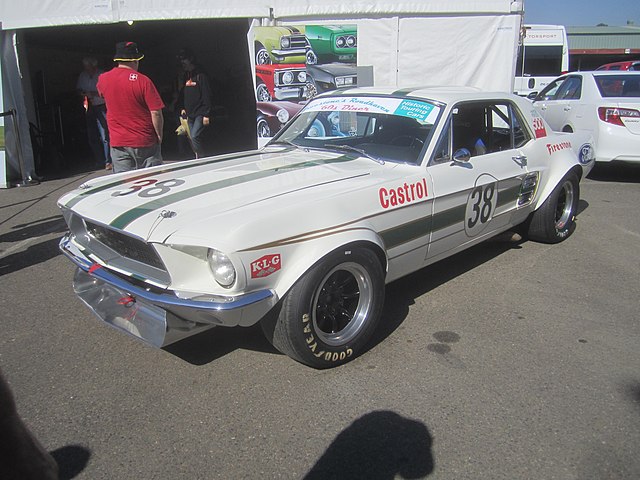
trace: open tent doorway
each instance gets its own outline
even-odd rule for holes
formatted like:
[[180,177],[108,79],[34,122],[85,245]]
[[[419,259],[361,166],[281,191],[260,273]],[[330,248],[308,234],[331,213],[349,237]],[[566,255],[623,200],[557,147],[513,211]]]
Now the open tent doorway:
[[30,72],[25,84],[25,91],[34,93],[32,99],[27,99],[37,174],[50,174],[62,170],[92,167],[94,162],[87,140],[82,99],[76,92],[76,81],[82,69],[82,59],[87,56],[97,57],[100,68],[106,71],[113,67],[113,56],[116,43],[120,41],[136,41],[145,57],[140,64],[140,71],[150,77],[157,87],[166,105],[163,155],[168,161],[193,158],[191,152],[182,148],[175,132],[179,121],[175,106],[181,70],[176,56],[182,47],[191,49],[212,80],[214,101],[217,106],[215,116],[207,134],[207,153],[211,155],[256,148],[255,121],[255,101],[252,76],[246,36],[249,28],[249,19],[207,19],[197,20],[154,21],[97,25],[37,28],[23,31],[23,70]]

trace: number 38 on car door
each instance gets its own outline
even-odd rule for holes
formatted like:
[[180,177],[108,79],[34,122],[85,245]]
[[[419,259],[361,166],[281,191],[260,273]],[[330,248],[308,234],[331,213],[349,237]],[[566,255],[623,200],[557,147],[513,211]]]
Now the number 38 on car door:
[[490,175],[486,174],[478,177],[475,186],[470,192],[466,207],[465,218],[465,231],[468,236],[472,237],[482,233],[486,228],[493,216],[497,205],[498,189],[498,181]]

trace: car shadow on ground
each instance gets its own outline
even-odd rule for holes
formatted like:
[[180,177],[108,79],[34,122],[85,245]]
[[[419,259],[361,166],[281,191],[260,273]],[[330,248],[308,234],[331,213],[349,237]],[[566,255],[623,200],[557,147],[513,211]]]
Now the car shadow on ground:
[[164,350],[191,364],[201,366],[212,362],[238,349],[242,349],[254,351],[281,355],[281,353],[271,345],[262,332],[260,324],[249,327],[237,327],[233,328],[221,327],[216,327],[201,333],[167,346]]
[[3,256],[0,251],[0,276],[4,276],[15,272],[47,261],[61,254],[58,248],[59,238],[54,238],[42,242],[30,245],[25,250]]
[[26,224],[21,224],[13,226],[11,230],[3,234],[0,234],[0,243],[17,242],[31,238],[53,233],[61,233],[66,231],[67,227],[62,215],[57,215]]
[[344,479],[391,480],[399,477],[409,479],[424,478],[434,471],[434,459],[432,451],[432,437],[428,429],[422,422],[403,417],[392,411],[373,411],[357,419],[338,435],[304,478],[304,480]]
[[[370,350],[390,336],[403,322],[408,315],[410,306],[414,304],[416,298],[494,258],[509,250],[521,248],[519,242],[490,240],[393,282],[386,287],[385,298],[381,324],[375,333],[366,351]],[[217,327],[167,346],[164,350],[194,365],[201,366],[214,361],[238,349],[243,349],[266,353],[282,355],[265,337],[259,324],[249,327],[237,327],[233,328]]]
[[369,344],[368,350],[372,349],[388,337],[404,322],[408,315],[410,306],[415,303],[415,299],[430,292],[440,286],[512,249],[520,249],[522,241],[515,242],[495,239],[487,241],[422,269],[387,285],[385,296],[385,303],[380,324]]
[[578,205],[578,207],[576,213],[576,217],[583,213],[584,211],[588,209],[590,205],[589,204],[588,202],[582,199],[580,199]]
[[636,164],[621,162],[612,162],[610,163],[597,163],[588,175],[587,178],[591,180],[603,182],[636,183],[640,183],[640,164]]
[[[509,250],[520,248],[520,242],[514,242],[494,240],[486,242],[437,263],[389,284],[386,288],[386,299],[382,315],[383,319],[367,349],[368,351],[387,338],[401,325],[408,315],[410,306],[415,303],[415,299],[458,276],[496,257]],[[257,324],[251,327],[237,327],[233,328],[217,327],[167,346],[164,350],[194,365],[201,366],[214,361],[238,349],[243,349],[281,355],[281,353],[271,345],[262,332],[261,325]]]

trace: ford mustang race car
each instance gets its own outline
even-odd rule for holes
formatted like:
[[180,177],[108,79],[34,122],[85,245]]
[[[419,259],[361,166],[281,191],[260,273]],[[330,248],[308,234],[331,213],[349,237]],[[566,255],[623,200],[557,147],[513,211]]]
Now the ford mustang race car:
[[276,348],[300,362],[319,369],[343,364],[361,354],[381,318],[385,284],[505,231],[518,228],[532,240],[550,243],[562,242],[574,232],[581,180],[594,164],[591,138],[585,133],[554,133],[527,100],[510,94],[479,92],[469,88],[395,89],[374,88],[342,90],[312,100],[261,150],[187,161],[93,179],[58,200],[69,229],[59,247],[76,265],[74,291],[101,320],[158,348],[215,326],[248,326],[258,323]]

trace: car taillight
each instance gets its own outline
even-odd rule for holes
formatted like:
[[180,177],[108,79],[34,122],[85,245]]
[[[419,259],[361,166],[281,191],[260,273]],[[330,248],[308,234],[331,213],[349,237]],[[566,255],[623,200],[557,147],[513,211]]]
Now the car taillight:
[[624,117],[633,117],[637,118],[640,117],[640,113],[638,110],[621,108],[613,107],[598,107],[598,113],[599,117],[602,121],[616,125],[624,126],[622,119]]

